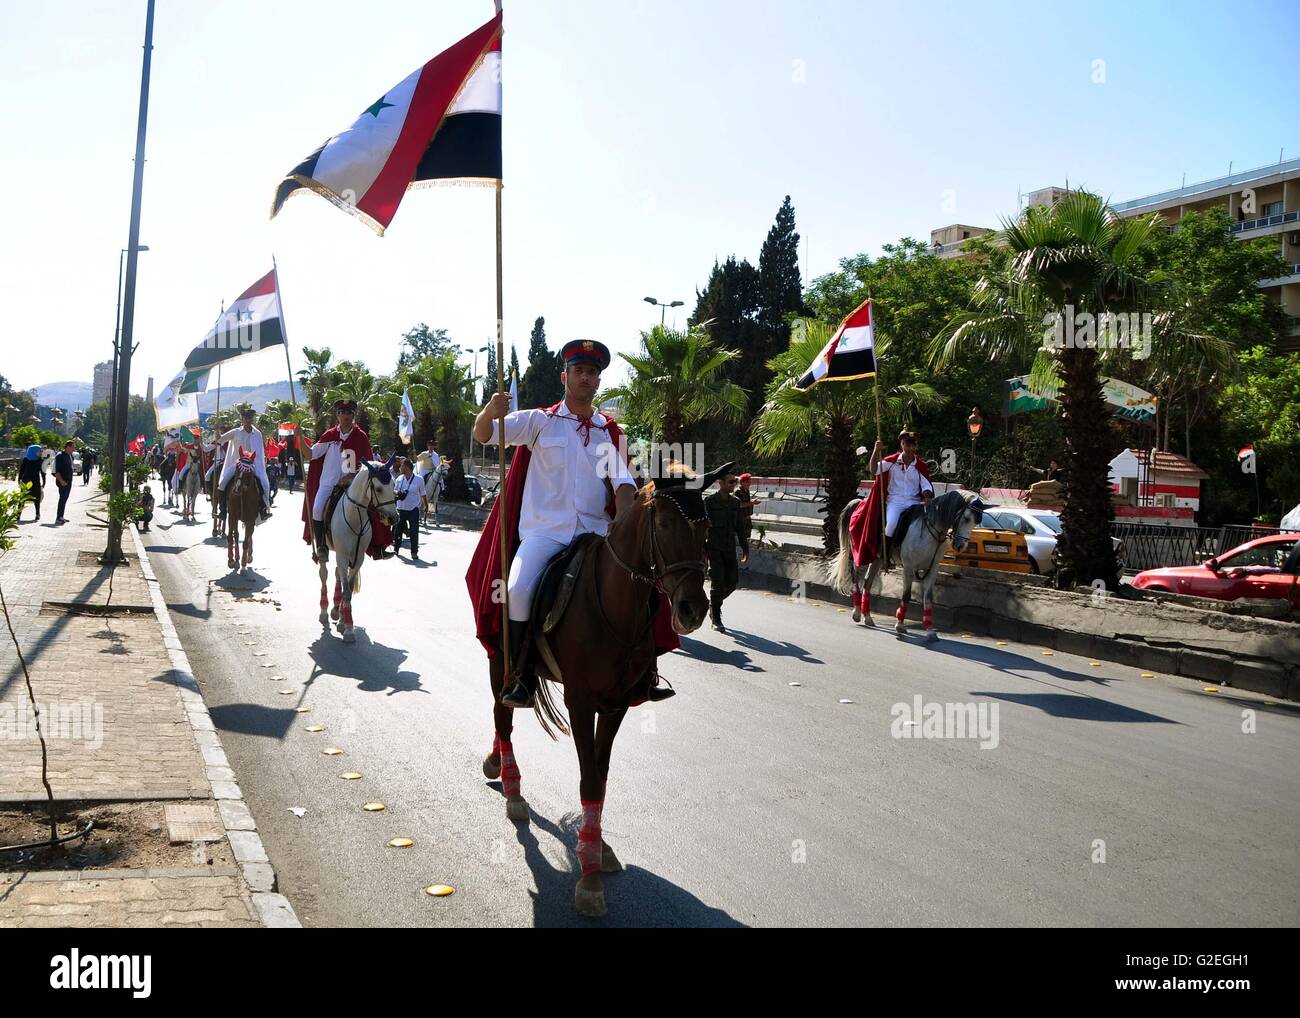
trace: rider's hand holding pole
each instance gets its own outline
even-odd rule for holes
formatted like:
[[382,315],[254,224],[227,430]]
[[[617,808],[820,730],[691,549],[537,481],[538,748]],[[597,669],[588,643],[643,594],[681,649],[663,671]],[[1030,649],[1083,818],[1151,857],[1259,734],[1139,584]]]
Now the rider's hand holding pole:
[[489,444],[492,434],[492,422],[503,417],[510,412],[510,396],[508,392],[496,392],[476,417],[474,428],[474,438],[481,444]]
[[878,437],[874,444],[869,461],[868,470],[868,474],[874,477],[877,465],[879,461],[882,448],[882,440]]

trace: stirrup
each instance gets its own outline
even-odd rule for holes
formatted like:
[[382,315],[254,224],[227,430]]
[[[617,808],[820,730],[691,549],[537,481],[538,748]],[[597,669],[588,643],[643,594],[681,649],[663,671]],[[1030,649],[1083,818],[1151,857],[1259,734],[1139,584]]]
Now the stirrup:
[[513,684],[503,692],[499,702],[503,705],[515,709],[530,709],[534,706],[535,698],[533,693],[527,689],[522,680],[516,680]]

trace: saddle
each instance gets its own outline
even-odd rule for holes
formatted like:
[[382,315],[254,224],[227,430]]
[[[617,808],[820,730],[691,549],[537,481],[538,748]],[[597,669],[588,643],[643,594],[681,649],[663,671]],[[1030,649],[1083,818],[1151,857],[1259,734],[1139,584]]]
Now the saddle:
[[521,644],[519,660],[512,663],[512,670],[516,676],[522,674],[529,657],[529,651],[536,642],[544,660],[544,668],[538,670],[550,673],[554,679],[560,680],[559,670],[545,638],[562,620],[570,603],[580,575],[596,544],[604,539],[591,533],[580,536],[548,562],[533,595],[528,626]]
[[[895,549],[901,549],[904,540],[911,525],[922,516],[925,510],[925,503],[909,506],[901,515],[893,537],[886,539],[885,569],[892,568]],[[901,552],[898,557],[899,564],[901,564]]]
[[325,524],[325,530],[327,543],[332,543],[330,523],[334,512],[338,504],[347,490],[347,485],[340,484],[335,486],[328,498],[325,505],[322,518]]

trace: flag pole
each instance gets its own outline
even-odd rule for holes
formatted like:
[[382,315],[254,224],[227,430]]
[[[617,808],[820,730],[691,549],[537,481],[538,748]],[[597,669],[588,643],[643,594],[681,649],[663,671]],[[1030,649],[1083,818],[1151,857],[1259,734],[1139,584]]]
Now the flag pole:
[[[504,497],[505,493],[505,413],[498,418],[498,455],[499,477],[497,498],[501,502],[498,523],[501,575],[502,609],[502,629],[501,642],[503,661],[503,683],[508,684],[511,673],[508,577],[509,563],[509,551],[507,544]],[[496,311],[497,323],[496,360],[498,393],[505,392],[504,371],[502,257],[502,183],[498,182],[495,192],[496,263]]]
[[[880,447],[880,456],[877,461],[876,468],[878,472],[880,460],[883,460],[884,452],[881,422],[881,408],[879,388],[879,365],[874,338],[875,332],[874,328],[875,324],[874,304],[870,296],[868,302],[869,318],[872,330],[872,354],[876,369],[873,375],[873,383],[877,432],[877,442]],[[878,543],[878,558],[880,549],[884,548],[886,525],[885,499],[883,493],[877,498],[880,506],[881,520],[880,539]],[[873,491],[878,482],[878,478],[883,475],[877,472],[872,477]]]
[[280,319],[286,360],[286,364],[291,392],[291,399],[295,407],[298,407],[288,347],[287,330],[287,323],[284,313],[284,307],[278,284],[278,270],[273,253],[272,257],[274,284],[280,315]]

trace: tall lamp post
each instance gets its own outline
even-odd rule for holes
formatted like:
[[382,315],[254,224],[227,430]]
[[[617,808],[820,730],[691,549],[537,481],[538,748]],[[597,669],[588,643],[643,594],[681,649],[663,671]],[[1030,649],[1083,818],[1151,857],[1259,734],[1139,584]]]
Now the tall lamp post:
[[978,480],[976,470],[976,444],[984,423],[977,405],[968,417],[966,423],[967,429],[971,438],[972,450],[971,468],[972,472],[972,489],[978,493]]
[[[472,378],[477,379],[477,357],[479,353],[486,352],[491,348],[487,345],[474,349]],[[473,447],[474,443],[473,434],[473,426],[471,423],[468,449],[469,453],[469,465],[473,467]]]
[[[114,432],[111,436],[111,468],[110,497],[123,491],[124,463],[124,435],[129,404],[129,387],[134,319],[142,194],[155,2],[148,0],[147,7],[137,128],[130,223],[126,259],[118,359],[118,375],[114,398],[116,408]],[[104,560],[111,568],[122,560],[121,546],[122,524],[111,517]]]
[[[113,343],[113,362],[112,383],[110,391],[110,411],[109,434],[118,434],[117,419],[117,386],[121,328],[121,315],[123,264],[127,249],[123,248],[120,252],[119,261],[119,275],[117,287],[117,303],[115,315],[115,331]],[[137,245],[136,251],[148,251],[149,247],[145,245]]]
[[657,298],[648,296],[642,299],[647,303],[661,308],[661,327],[664,323],[667,308],[676,308],[684,305],[684,302],[679,300],[668,303],[657,302]]

